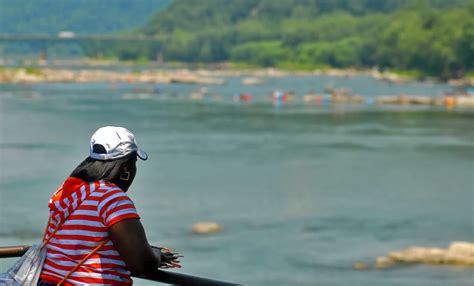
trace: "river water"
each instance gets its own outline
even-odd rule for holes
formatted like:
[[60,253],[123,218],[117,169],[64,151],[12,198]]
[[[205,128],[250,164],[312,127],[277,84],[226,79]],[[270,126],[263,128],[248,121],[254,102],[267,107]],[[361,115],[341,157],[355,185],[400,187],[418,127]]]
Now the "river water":
[[[368,98],[384,95],[413,94],[436,96],[452,89],[449,85],[429,83],[390,84],[362,76],[347,78],[321,76],[269,77],[264,85],[249,87],[240,84],[240,78],[228,78],[224,86],[207,86],[210,96],[202,100],[189,100],[188,95],[203,85],[161,84],[158,93],[151,93],[158,87],[147,84],[54,84],[0,85],[1,128],[0,149],[0,245],[32,243],[40,239],[47,217],[47,204],[49,197],[78,163],[87,156],[89,138],[98,127],[106,125],[125,126],[135,133],[141,146],[148,152],[150,160],[138,163],[138,173],[129,195],[135,202],[150,241],[156,245],[165,245],[185,255],[181,272],[254,285],[473,285],[473,270],[447,266],[406,266],[383,270],[355,270],[352,265],[359,260],[372,266],[376,257],[413,245],[445,247],[452,241],[473,241],[474,112],[469,110],[422,107],[397,107],[369,105],[307,105],[300,101],[275,107],[267,98],[273,89],[293,90],[298,98],[311,89],[321,94],[326,86],[345,87]],[[218,222],[223,228],[220,233],[202,236],[191,233],[192,224],[203,221]],[[253,93],[256,101],[249,103],[234,102],[233,95],[241,92]],[[4,271],[13,260],[0,260],[0,270]],[[136,279],[136,285],[149,285],[153,283]]]

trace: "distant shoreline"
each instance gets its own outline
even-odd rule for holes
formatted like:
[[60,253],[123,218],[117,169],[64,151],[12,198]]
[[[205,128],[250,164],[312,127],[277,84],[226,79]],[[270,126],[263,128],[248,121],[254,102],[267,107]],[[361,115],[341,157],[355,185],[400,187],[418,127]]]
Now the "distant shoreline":
[[[162,83],[179,82],[193,84],[223,84],[223,80],[218,77],[240,76],[245,77],[271,77],[320,75],[344,77],[349,77],[365,75],[376,79],[396,83],[402,83],[411,81],[426,82],[445,82],[455,86],[474,86],[474,77],[466,77],[458,79],[441,80],[434,77],[428,77],[421,79],[404,72],[385,71],[381,72],[375,69],[364,69],[348,68],[342,69],[328,68],[309,70],[287,70],[275,68],[243,67],[235,67],[228,63],[209,65],[178,63],[149,63],[123,62],[117,61],[81,59],[77,60],[56,60],[50,63],[31,61],[25,61],[20,65],[0,63],[0,83],[68,82],[135,82]],[[131,71],[124,70],[117,71],[121,68],[131,69]]]

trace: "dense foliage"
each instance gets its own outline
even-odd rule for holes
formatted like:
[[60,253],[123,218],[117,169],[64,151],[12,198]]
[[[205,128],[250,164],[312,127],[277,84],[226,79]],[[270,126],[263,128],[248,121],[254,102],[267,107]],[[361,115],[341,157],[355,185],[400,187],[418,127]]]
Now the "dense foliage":
[[144,24],[152,14],[169,4],[170,0],[54,0],[0,0],[0,34],[56,34],[60,31],[72,31],[78,34],[94,34],[105,33],[127,29]]
[[[291,69],[308,69],[325,67],[388,68],[423,75],[432,75],[442,77],[457,77],[474,70],[474,0],[207,0],[195,1],[173,0],[58,0],[0,0],[0,32],[19,33],[56,33],[62,30],[96,34],[125,29],[130,33],[154,36],[162,40],[153,43],[139,42],[93,42],[83,43],[82,50],[89,56],[114,57],[124,60],[154,60],[158,58],[170,61],[205,63],[216,62],[231,62],[248,66],[281,67]],[[129,30],[133,25],[147,22],[140,28]],[[151,15],[153,11],[159,11],[146,22],[145,18]]]
[[167,61],[208,62],[231,61],[259,66],[272,66],[290,68],[339,67],[377,67],[416,71],[420,73],[445,77],[457,76],[473,69],[474,46],[474,0],[295,0],[276,1],[272,0],[207,0],[203,1],[173,1],[166,9],[159,12],[138,32],[153,36],[163,36],[163,42],[153,47],[144,45],[118,46],[112,53],[124,59],[145,58],[154,59],[159,53]]

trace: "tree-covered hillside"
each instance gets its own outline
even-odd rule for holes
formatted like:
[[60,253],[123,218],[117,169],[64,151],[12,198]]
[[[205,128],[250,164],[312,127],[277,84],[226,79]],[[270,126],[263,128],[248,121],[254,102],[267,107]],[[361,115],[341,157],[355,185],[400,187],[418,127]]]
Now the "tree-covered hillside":
[[[105,43],[93,42],[83,43],[83,52],[88,56],[114,57],[124,60],[154,60],[158,57],[168,61],[196,62],[200,63],[231,62],[243,65],[297,69],[309,69],[325,67],[388,68],[394,70],[409,71],[415,74],[436,76],[445,78],[462,76],[466,73],[474,73],[474,0],[201,0],[197,1],[173,0],[22,0],[0,0],[0,32],[19,33],[44,32],[56,33],[63,30],[71,30],[77,33],[104,33],[121,29],[125,32],[160,37],[162,41],[153,43],[145,42],[126,43],[122,42]],[[140,22],[141,28],[129,29]],[[166,4],[166,8],[158,10]]]
[[402,9],[422,8],[427,9],[433,8],[440,9],[464,6],[469,1],[463,0],[348,0],[230,0],[205,0],[201,1],[175,1],[170,4],[167,9],[155,14],[144,30],[147,34],[164,34],[180,30],[200,32],[202,29],[226,26],[252,20],[260,22],[279,23],[283,20],[287,19],[310,20],[329,14],[342,11],[355,16],[362,16],[375,13],[390,13]]
[[0,34],[56,34],[60,31],[73,31],[78,34],[93,34],[108,33],[128,29],[142,25],[148,20],[151,15],[169,4],[170,0],[55,0],[0,0]]
[[160,45],[154,47],[137,45],[116,47],[114,53],[122,58],[130,59],[144,57],[154,59],[159,52],[166,60],[192,62],[211,62],[230,61],[260,66],[271,66],[292,68],[337,67],[373,67],[412,70],[420,73],[445,77],[457,76],[474,69],[474,0],[287,0],[283,1],[269,0],[203,0],[199,1],[174,1],[165,9],[155,14],[139,32],[151,36],[162,36],[166,38]]

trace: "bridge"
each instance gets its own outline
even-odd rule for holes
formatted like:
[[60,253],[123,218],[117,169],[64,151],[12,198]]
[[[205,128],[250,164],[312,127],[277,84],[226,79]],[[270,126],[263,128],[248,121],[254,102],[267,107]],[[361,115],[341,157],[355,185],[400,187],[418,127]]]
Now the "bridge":
[[[64,44],[79,45],[82,49],[87,46],[99,43],[115,43],[130,43],[131,45],[140,43],[142,45],[149,45],[153,46],[155,50],[165,41],[166,37],[161,37],[138,35],[76,35],[75,33],[68,31],[62,31],[56,35],[40,34],[20,35],[0,34],[0,45],[5,45],[26,44],[30,45],[33,51],[37,51],[39,58],[43,60],[49,57],[46,53],[51,53],[48,48],[57,44]],[[157,59],[161,59],[161,53],[156,51],[157,55],[156,54]]]
[[83,42],[149,42],[159,42],[163,41],[166,37],[159,37],[136,35],[137,36],[123,35],[76,35],[73,33],[66,33],[62,32],[65,34],[60,33],[57,35],[33,34],[29,35],[10,35],[0,34],[0,42],[5,42],[9,43],[18,42]]

